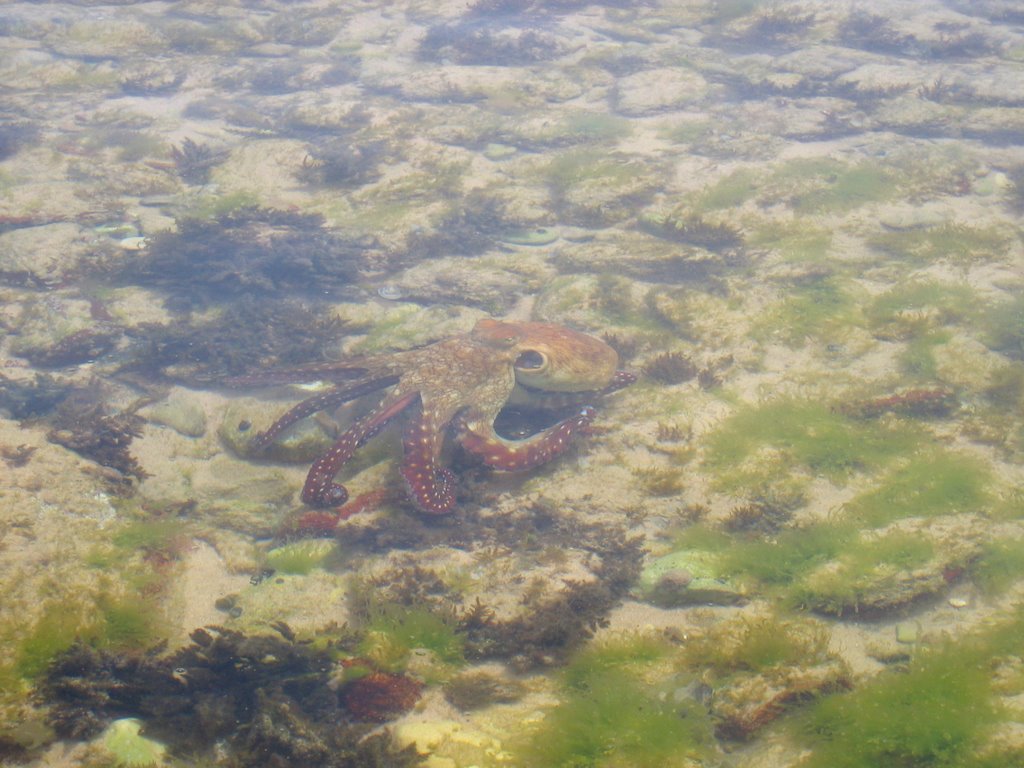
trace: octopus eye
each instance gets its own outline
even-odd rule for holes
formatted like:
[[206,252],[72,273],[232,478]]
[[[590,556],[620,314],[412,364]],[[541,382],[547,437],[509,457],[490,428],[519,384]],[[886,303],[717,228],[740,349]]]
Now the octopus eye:
[[515,368],[524,370],[533,371],[539,370],[545,367],[547,363],[546,357],[540,352],[533,350],[528,350],[519,355],[515,363]]

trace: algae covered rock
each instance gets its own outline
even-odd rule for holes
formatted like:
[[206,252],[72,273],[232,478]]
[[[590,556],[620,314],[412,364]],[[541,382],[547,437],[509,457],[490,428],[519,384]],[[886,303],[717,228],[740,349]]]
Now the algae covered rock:
[[656,558],[645,565],[637,585],[638,594],[646,601],[662,607],[675,607],[698,604],[731,605],[745,601],[744,591],[728,579],[720,570],[720,557],[715,553],[692,550],[676,551]]
[[166,751],[166,746],[141,734],[142,720],[130,717],[116,720],[109,725],[100,737],[100,743],[109,754],[114,765],[120,768],[146,768],[163,764]]
[[206,431],[206,415],[200,403],[190,397],[183,391],[175,392],[165,400],[155,404],[141,414],[151,422],[166,426],[187,437],[202,437]]
[[709,87],[707,81],[697,72],[680,67],[647,70],[622,78],[618,82],[616,88],[616,106],[618,111],[626,115],[639,116],[657,113],[662,111],[682,109],[700,102],[706,95]]

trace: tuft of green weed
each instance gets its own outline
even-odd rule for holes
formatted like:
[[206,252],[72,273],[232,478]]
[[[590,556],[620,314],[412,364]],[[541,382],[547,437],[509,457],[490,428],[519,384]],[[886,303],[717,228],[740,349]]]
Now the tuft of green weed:
[[882,467],[896,457],[909,454],[922,442],[922,431],[913,424],[879,421],[867,422],[853,420],[816,401],[781,398],[760,405],[741,408],[708,437],[705,465],[716,473],[715,485],[721,490],[731,491],[762,484],[786,467],[790,472],[794,464],[836,482],[844,482],[853,472]]
[[864,525],[876,528],[907,517],[932,517],[963,512],[976,512],[984,510],[992,501],[988,488],[991,472],[982,461],[966,455],[935,448],[930,448],[911,455],[887,473],[877,486],[858,495],[844,506],[842,514]]

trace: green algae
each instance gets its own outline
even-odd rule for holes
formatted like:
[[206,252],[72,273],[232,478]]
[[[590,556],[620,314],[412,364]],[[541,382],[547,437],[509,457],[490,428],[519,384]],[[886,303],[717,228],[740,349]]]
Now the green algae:
[[822,699],[795,723],[795,732],[813,751],[800,765],[810,768],[874,768],[881,766],[919,766],[923,768],[971,768],[1019,764],[1022,750],[1009,744],[1001,746],[991,740],[997,726],[1011,718],[1010,712],[998,704],[994,670],[1008,655],[1019,654],[1019,639],[1024,629],[1024,614],[1018,609],[1012,619],[990,630],[956,641],[951,640],[918,652],[906,668],[883,672],[856,690]]
[[786,529],[770,540],[750,540],[738,542],[729,549],[725,560],[727,567],[742,577],[751,578],[760,584],[773,589],[786,588],[796,583],[815,568],[831,561],[840,555],[857,536],[856,527],[845,521],[827,521],[801,527]]
[[882,253],[916,264],[927,264],[945,261],[961,267],[983,261],[1002,258],[1011,243],[1011,237],[999,226],[979,227],[958,223],[948,223],[926,229],[886,232],[879,233],[867,239],[869,246]]
[[719,210],[738,207],[748,200],[754,198],[758,192],[761,175],[749,169],[742,169],[733,172],[724,178],[702,191],[692,201],[692,207],[695,212]]
[[986,596],[995,596],[1005,593],[1010,587],[1024,578],[1024,538],[1017,537],[989,542],[985,544],[979,557],[971,564],[970,573],[973,581]]
[[774,615],[754,619],[746,618],[721,623],[710,631],[690,637],[678,657],[678,662],[686,668],[701,671],[709,670],[720,676],[727,676],[739,671],[761,673],[780,666],[794,667],[805,666],[825,660],[828,654],[829,633],[823,624],[805,619],[783,619]]
[[823,261],[828,255],[833,235],[829,230],[822,228],[798,219],[792,222],[784,221],[772,221],[756,228],[749,238],[751,246],[759,248],[770,248],[778,252],[784,261],[796,263],[811,263]]
[[913,280],[899,284],[872,300],[865,311],[868,326],[876,336],[886,339],[904,339],[919,338],[929,331],[939,327],[964,321],[972,316],[978,303],[978,297],[970,287],[960,284],[951,284],[922,280]]
[[897,358],[901,370],[909,376],[922,381],[935,380],[938,376],[938,367],[935,353],[937,348],[949,342],[952,337],[950,332],[943,330],[934,330],[910,339]]
[[57,655],[66,650],[77,640],[81,640],[93,647],[121,650],[146,648],[159,640],[163,624],[159,608],[154,601],[138,595],[120,595],[99,594],[92,602],[85,599],[50,602],[30,632],[22,638],[16,650],[13,671],[23,679],[33,679],[42,674]]
[[732,491],[769,485],[783,470],[796,464],[806,471],[823,476],[834,482],[843,482],[855,472],[880,468],[896,457],[906,455],[922,442],[921,430],[912,424],[854,421],[820,402],[781,398],[761,405],[742,407],[708,437],[704,465],[715,473],[714,484],[719,490]]
[[299,575],[307,575],[317,569],[327,568],[340,557],[340,551],[335,541],[324,539],[307,539],[288,543],[270,550],[266,554],[264,566],[284,574]]
[[395,604],[372,606],[364,637],[358,648],[359,655],[372,660],[379,668],[389,671],[401,671],[406,668],[412,655],[418,648],[431,652],[435,659],[446,665],[458,666],[465,662],[463,637],[457,632],[455,619],[448,619],[426,609]]
[[800,283],[787,290],[786,297],[782,302],[767,311],[755,330],[755,337],[767,340],[778,338],[790,346],[799,346],[809,339],[824,340],[835,338],[849,328],[861,324],[860,309],[862,302],[849,287],[835,277],[827,276]]
[[561,678],[562,702],[547,713],[540,728],[512,748],[513,757],[522,765],[542,765],[554,768],[610,767],[621,768],[682,768],[710,750],[711,730],[706,713],[696,701],[671,695],[679,683],[670,678],[666,680],[660,663],[668,650],[661,641],[641,636],[598,644],[583,651],[568,665]]
[[765,180],[760,197],[772,200],[788,200],[791,207],[798,213],[842,213],[868,203],[888,199],[896,193],[896,183],[890,173],[875,163],[867,162],[851,165],[829,158],[798,158],[782,164]]
[[[798,166],[797,174],[805,173],[819,178],[824,182],[819,188],[795,198],[792,206],[800,213],[842,213],[868,203],[886,200],[896,195],[897,185],[893,175],[878,165],[871,163],[863,163],[850,167],[833,168],[827,163],[820,166],[810,164]],[[783,177],[777,175],[776,180]]]
[[859,611],[863,606],[893,605],[914,599],[920,594],[912,590],[900,589],[901,581],[906,573],[926,565],[934,557],[934,548],[930,541],[917,535],[897,531],[878,537],[856,537],[848,541],[836,558],[824,568],[803,574],[801,579],[786,589],[784,602],[795,607],[810,608],[818,612],[837,616]]
[[985,463],[971,456],[934,447],[929,447],[901,461],[886,474],[876,486],[858,495],[843,507],[843,514],[863,525],[879,527],[896,520],[911,517],[933,517],[958,513],[986,511],[993,501],[988,490],[992,474]]
[[984,314],[983,320],[984,338],[989,347],[1005,354],[1014,359],[1024,359],[1024,296],[1019,296],[1014,299],[997,304]]

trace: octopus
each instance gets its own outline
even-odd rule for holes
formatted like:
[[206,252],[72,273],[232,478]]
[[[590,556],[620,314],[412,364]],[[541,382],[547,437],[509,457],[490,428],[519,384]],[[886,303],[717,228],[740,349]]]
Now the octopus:
[[[298,403],[252,440],[253,449],[264,449],[294,424],[309,416],[385,389],[381,403],[342,432],[330,449],[313,462],[301,491],[302,502],[315,508],[339,507],[349,499],[347,489],[334,478],[359,448],[397,418],[402,421],[403,456],[400,470],[409,498],[421,512],[437,515],[451,511],[456,502],[454,473],[443,464],[442,451],[449,435],[466,451],[498,471],[532,470],[565,452],[575,437],[588,432],[596,412],[591,400],[634,382],[635,375],[617,369],[618,355],[601,339],[554,324],[480,319],[471,332],[408,351],[307,366],[236,379],[235,384],[279,384],[324,380],[334,385],[322,393]],[[540,408],[575,407],[574,414],[539,432],[519,440],[500,436],[493,425],[499,413],[509,405]]]

